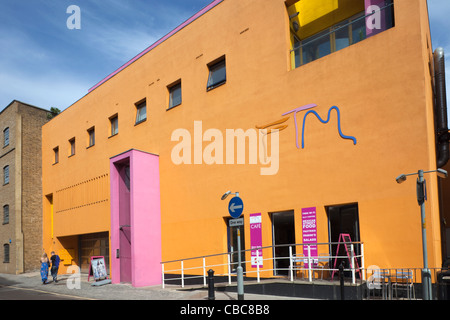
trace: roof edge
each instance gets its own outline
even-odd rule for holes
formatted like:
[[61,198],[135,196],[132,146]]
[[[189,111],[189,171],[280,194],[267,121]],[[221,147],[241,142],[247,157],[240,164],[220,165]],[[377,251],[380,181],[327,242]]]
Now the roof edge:
[[91,92],[107,81],[112,78],[127,67],[155,48],[181,30],[215,7],[219,4],[225,0],[215,0],[195,14],[190,18],[177,27],[154,43],[115,71],[99,82],[88,90],[89,94]]

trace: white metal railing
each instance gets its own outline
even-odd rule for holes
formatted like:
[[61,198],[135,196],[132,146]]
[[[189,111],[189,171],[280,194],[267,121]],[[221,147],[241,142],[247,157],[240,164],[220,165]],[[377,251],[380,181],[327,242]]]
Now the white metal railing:
[[[347,265],[344,270],[351,273],[352,284],[356,284],[357,274],[365,281],[364,262],[364,244],[359,241],[345,244],[339,243],[342,247],[345,255],[332,254],[338,243],[297,244],[281,245],[254,248],[241,251],[245,258],[241,260],[244,268],[244,276],[255,278],[258,283],[264,278],[271,278],[283,276],[291,281],[293,281],[305,273],[308,275],[304,279],[310,282],[315,280],[314,273],[321,272],[321,280],[325,271],[328,275],[328,278],[333,279],[338,272],[339,264],[335,263],[336,259],[345,261]],[[173,281],[181,281],[181,287],[185,286],[186,280],[201,279],[205,288],[207,281],[207,270],[213,269],[216,276],[226,277],[229,285],[236,274],[233,271],[237,265],[237,251],[161,262],[162,274],[162,287],[165,288],[166,283]]]

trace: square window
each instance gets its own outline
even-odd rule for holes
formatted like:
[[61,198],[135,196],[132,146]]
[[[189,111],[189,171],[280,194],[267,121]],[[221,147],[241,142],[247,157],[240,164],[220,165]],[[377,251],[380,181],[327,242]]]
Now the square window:
[[182,103],[182,96],[181,85],[181,81],[179,81],[175,83],[175,84],[168,87],[169,93],[169,109],[170,109],[179,105]]
[[136,119],[135,124],[138,124],[145,121],[147,118],[146,103],[145,99],[144,101],[137,104],[136,105]]
[[115,115],[110,118],[110,135],[113,136],[118,134],[118,115]]
[[217,87],[225,83],[226,83],[226,66],[225,57],[224,57],[219,59],[219,60],[208,65],[209,71],[209,76],[207,85],[207,89],[208,91]]
[[88,147],[91,147],[95,145],[95,127],[93,127],[87,130],[88,134]]

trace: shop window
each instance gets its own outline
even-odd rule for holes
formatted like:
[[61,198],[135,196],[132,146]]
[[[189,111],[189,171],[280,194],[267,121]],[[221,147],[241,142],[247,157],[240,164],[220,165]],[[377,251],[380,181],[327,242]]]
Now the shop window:
[[181,80],[178,80],[178,81],[168,87],[169,93],[169,108],[167,109],[170,109],[179,105],[182,103],[182,97],[181,84]]
[[207,91],[211,90],[217,87],[226,83],[226,64],[225,57],[223,57],[213,62],[208,65],[209,71],[209,76],[207,86]]
[[[290,254],[288,245],[291,245],[295,243],[295,227],[294,210],[289,211],[271,213],[272,227],[272,231],[273,239],[272,237],[274,261],[274,276],[284,275],[288,275],[288,273],[290,262],[289,258]],[[296,247],[292,246],[293,254],[296,255]]]
[[[359,214],[358,203],[353,204],[335,205],[325,207],[328,218],[329,241],[331,244],[332,255],[336,258],[333,258],[332,265],[339,266],[343,261],[346,269],[350,268],[348,259],[342,257],[346,257],[347,253],[345,250],[344,246],[339,246],[339,252],[337,252],[338,246],[338,242],[340,239],[341,234],[349,234],[351,241],[355,242],[354,246],[355,254],[359,257],[361,254],[361,247],[359,243],[360,239],[359,222]],[[357,258],[358,265],[361,265],[360,257]]]
[[69,157],[75,155],[75,138],[73,138],[69,140],[70,151],[69,156]]
[[110,122],[110,136],[114,136],[118,134],[118,116],[117,114],[109,118]]
[[8,146],[9,144],[9,127],[7,128],[3,131],[4,135],[4,147]]
[[87,130],[88,136],[88,148],[94,146],[95,144],[95,127],[93,127]]
[[4,205],[3,208],[3,224],[9,224],[9,205]]
[[3,263],[9,263],[10,261],[10,245],[8,244],[4,244],[4,256]]
[[60,163],[59,162],[59,147],[55,147],[53,150],[54,154],[54,164]]
[[3,169],[4,181],[4,185],[9,184],[10,179],[9,170],[9,166],[5,166]]
[[147,117],[146,102],[145,100],[137,104],[136,105],[136,117],[135,124],[138,124],[143,122],[146,121]]

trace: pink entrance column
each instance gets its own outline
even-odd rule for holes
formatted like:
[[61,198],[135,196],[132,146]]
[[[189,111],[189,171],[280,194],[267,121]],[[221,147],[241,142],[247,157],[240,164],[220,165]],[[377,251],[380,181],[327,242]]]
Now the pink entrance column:
[[[124,221],[123,216],[129,221],[126,238],[131,249],[131,261],[128,265],[130,270],[122,270],[122,275],[127,272],[127,279],[131,278],[131,282],[134,287],[148,286],[161,284],[161,225],[159,163],[159,156],[136,150],[131,150],[110,159],[111,214],[111,275],[112,283],[121,283],[120,244],[120,233],[126,228],[119,223]],[[129,193],[123,194],[123,165],[129,166]],[[126,201],[126,205],[122,204]]]

